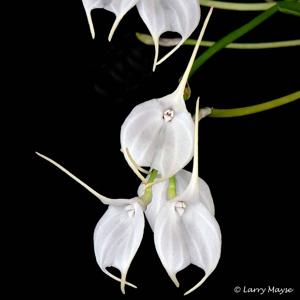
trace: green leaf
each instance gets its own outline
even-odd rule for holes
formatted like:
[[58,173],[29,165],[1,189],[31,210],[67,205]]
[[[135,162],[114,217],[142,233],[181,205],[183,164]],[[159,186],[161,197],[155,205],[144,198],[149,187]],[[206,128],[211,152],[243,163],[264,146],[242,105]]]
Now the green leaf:
[[298,16],[300,16],[300,1],[293,2],[291,1],[281,1],[277,3],[278,9],[279,11],[284,13],[293,15]]
[[207,60],[218,52],[229,44],[236,40],[256,27],[272,16],[276,12],[278,11],[278,5],[273,5],[273,6],[256,17],[249,22],[225,36],[218,41],[195,60],[192,69],[190,73],[190,77],[197,71],[199,67],[203,65]]

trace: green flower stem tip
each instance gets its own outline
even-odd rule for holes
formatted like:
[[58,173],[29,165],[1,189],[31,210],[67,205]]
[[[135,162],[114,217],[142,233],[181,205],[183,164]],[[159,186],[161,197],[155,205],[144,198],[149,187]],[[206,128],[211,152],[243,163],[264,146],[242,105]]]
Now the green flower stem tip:
[[240,108],[226,109],[220,109],[214,108],[213,107],[212,112],[209,116],[209,117],[218,118],[227,118],[244,116],[252,114],[254,114],[275,108],[292,102],[300,99],[300,91],[296,92],[292,93],[283,97],[279,98],[263,103],[251,106],[244,107]]

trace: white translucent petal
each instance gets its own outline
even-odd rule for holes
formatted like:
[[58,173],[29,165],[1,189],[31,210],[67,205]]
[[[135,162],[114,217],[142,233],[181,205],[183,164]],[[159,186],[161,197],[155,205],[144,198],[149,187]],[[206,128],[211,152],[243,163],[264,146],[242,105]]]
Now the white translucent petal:
[[164,129],[160,137],[161,139],[159,144],[160,148],[155,156],[151,165],[151,167],[159,171],[162,177],[169,177],[173,175],[189,163],[192,158],[193,154],[193,136],[194,124],[191,117],[190,113],[186,112],[176,113],[174,119],[169,123],[165,124]]
[[[144,226],[144,219],[142,207],[136,201],[133,204],[125,206],[109,206],[108,209],[99,221],[94,232],[94,248],[97,261],[102,271],[112,277],[111,274],[105,269],[108,267],[114,267],[121,271],[121,289],[124,294],[124,288],[127,272],[132,261],[139,247],[143,236]],[[114,277],[114,279],[118,280],[118,278]]]
[[167,202],[161,209],[157,217],[154,228],[154,239],[156,250],[162,263],[168,274],[177,287],[180,285],[176,277],[176,273],[182,270],[188,266],[191,262],[189,253],[188,242],[186,239],[186,235],[185,230],[181,222],[181,218],[176,211],[174,202]]
[[142,103],[134,107],[124,122],[121,128],[121,148],[124,149],[128,148],[130,154],[136,163],[140,166],[150,166],[153,160],[154,155],[158,146],[158,136],[164,125],[162,118],[163,110],[156,98]]
[[107,10],[110,11],[116,15],[116,19],[112,27],[112,29],[109,36],[109,40],[111,39],[114,32],[117,26],[123,17],[139,0],[86,0],[82,0],[87,16],[92,36],[94,39],[95,33],[93,25],[91,18],[91,10],[98,8],[102,8]]
[[[178,94],[174,93],[164,97],[147,101],[138,105],[133,109],[124,122],[121,128],[121,147],[123,151],[127,148],[134,161],[140,166],[144,166],[153,168],[159,171],[160,176],[165,177],[170,177],[185,166],[191,160],[193,153],[193,133],[194,125],[191,115],[187,110],[183,100],[178,100]],[[163,118],[165,111],[171,109],[174,113],[174,117],[170,122],[166,122]]]
[[182,223],[185,229],[186,236],[189,241],[188,245],[191,263],[203,269],[205,273],[204,278],[192,288],[185,293],[187,294],[193,291],[201,285],[204,281],[213,271],[217,265],[221,254],[221,234],[219,226],[216,220],[202,203],[198,202],[199,203],[188,204],[182,217]]
[[156,64],[158,56],[159,39],[162,34],[168,31],[179,33],[182,38],[181,40],[174,49],[169,52],[174,53],[180,46],[193,32],[199,23],[200,19],[200,8],[198,0],[141,0],[136,4],[140,15],[151,34],[155,45],[155,54],[154,69]]

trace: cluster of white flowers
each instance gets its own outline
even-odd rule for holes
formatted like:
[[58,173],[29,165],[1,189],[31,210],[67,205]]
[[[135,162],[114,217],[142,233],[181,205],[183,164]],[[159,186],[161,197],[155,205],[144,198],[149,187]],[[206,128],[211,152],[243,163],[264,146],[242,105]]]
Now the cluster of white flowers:
[[[153,99],[138,105],[133,109],[124,122],[121,129],[121,149],[127,162],[134,172],[138,175],[142,182],[138,189],[136,197],[129,199],[110,199],[98,193],[56,162],[42,154],[36,153],[41,157],[47,160],[71,177],[100,199],[102,203],[108,205],[108,209],[99,221],[94,231],[94,248],[97,261],[102,271],[109,276],[121,283],[121,290],[125,294],[125,285],[137,287],[125,280],[130,265],[141,243],[145,225],[144,214],[154,233],[154,241],[157,252],[162,263],[168,274],[177,287],[180,285],[175,275],[192,263],[205,271],[205,276],[193,287],[184,294],[188,294],[199,287],[214,270],[220,258],[221,246],[221,234],[219,226],[214,216],[214,203],[208,186],[198,175],[198,126],[199,120],[211,112],[208,108],[199,111],[199,98],[196,105],[195,121],[187,110],[183,96],[188,77],[212,10],[209,11],[188,65],[177,89],[172,93],[159,99]],[[147,25],[155,40],[157,40],[162,31],[176,29],[183,33],[188,31],[185,27],[185,18],[198,24],[200,15],[198,1],[188,0],[182,1],[152,0],[110,1],[101,0],[95,1],[87,0],[83,2],[89,15],[90,10],[96,7],[102,7],[114,12],[117,16],[112,32],[122,17],[132,6],[137,5],[140,14]],[[184,19],[180,20],[176,23],[172,22],[166,18],[170,14],[184,15]],[[110,273],[106,267],[115,267],[122,273],[120,278]],[[194,156],[192,173],[183,169]],[[145,171],[149,174],[146,178],[141,174]],[[193,11],[192,16],[183,13]],[[149,167],[149,173],[142,167]],[[158,16],[154,15],[158,9]]]

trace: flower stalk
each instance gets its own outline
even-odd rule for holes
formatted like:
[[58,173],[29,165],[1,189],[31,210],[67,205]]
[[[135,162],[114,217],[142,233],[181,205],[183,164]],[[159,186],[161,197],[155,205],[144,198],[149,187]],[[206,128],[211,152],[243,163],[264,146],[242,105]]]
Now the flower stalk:
[[265,2],[257,3],[246,3],[226,2],[222,1],[204,0],[199,0],[199,2],[202,6],[206,6],[210,7],[212,6],[218,9],[228,10],[247,11],[263,11],[268,9],[277,4],[275,3],[263,3]]
[[[235,49],[248,50],[267,49],[280,48],[289,47],[300,46],[300,39],[295,39],[291,40],[279,41],[266,42],[262,42],[240,43],[231,43],[223,48],[230,49]],[[138,40],[147,45],[153,45],[153,41],[150,35],[137,32],[136,36]],[[178,38],[161,38],[159,42],[160,46],[169,47],[173,46],[178,43]],[[217,41],[212,41],[202,40],[199,46],[206,47],[210,47],[214,45]],[[193,39],[187,39],[183,45],[190,46],[195,46],[197,40]]]
[[276,108],[300,99],[300,91],[298,91],[288,95],[263,103],[255,105],[239,108],[228,109],[224,109],[212,108],[212,112],[209,116],[209,117],[218,118],[224,118],[239,117],[258,113]]

